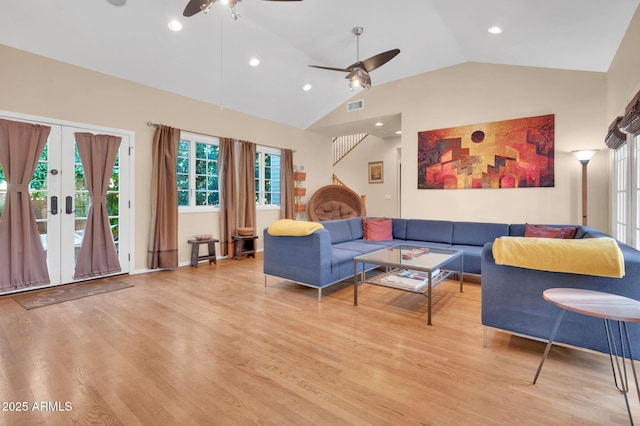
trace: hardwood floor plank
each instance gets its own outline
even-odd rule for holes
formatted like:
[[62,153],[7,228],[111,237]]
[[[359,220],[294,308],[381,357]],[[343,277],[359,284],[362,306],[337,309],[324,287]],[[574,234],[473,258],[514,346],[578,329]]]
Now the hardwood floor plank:
[[[256,259],[220,260],[217,265],[201,264],[199,268],[184,267],[176,270],[109,278],[132,283],[134,287],[27,311],[8,296],[0,297],[0,390],[4,401],[49,402],[71,402],[71,411],[0,412],[0,424],[17,425],[45,424],[168,425],[182,424],[351,425],[384,425],[407,424],[458,425],[628,425],[623,396],[614,389],[608,356],[564,347],[553,347],[536,386],[531,383],[545,344],[491,330],[486,348],[482,346],[483,327],[480,322],[480,284],[468,283],[460,294],[457,281],[444,282],[434,291],[433,326],[426,326],[426,297],[372,285],[360,285],[359,306],[353,307],[353,287],[349,281],[324,290],[322,303],[317,303],[317,291],[269,276],[265,288],[261,253]],[[640,404],[634,389],[629,396],[635,418],[640,420]]]

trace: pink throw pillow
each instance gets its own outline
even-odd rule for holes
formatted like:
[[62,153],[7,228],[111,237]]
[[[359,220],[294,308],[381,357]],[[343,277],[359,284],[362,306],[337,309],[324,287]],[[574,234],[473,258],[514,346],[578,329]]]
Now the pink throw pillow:
[[526,224],[525,233],[525,237],[551,238],[565,238],[564,228],[557,228],[540,225],[534,225]]
[[567,239],[574,239],[577,232],[578,227],[565,227],[564,229],[563,227],[564,237],[562,238]]
[[376,241],[389,241],[393,240],[392,231],[392,219],[375,218],[377,219],[363,219],[363,238],[367,240]]

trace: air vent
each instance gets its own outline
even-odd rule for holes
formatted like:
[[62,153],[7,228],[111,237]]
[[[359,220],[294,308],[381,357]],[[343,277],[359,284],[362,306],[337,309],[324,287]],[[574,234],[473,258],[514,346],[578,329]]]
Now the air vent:
[[364,100],[362,99],[360,100],[359,100],[347,103],[347,112],[350,112],[358,110],[364,109]]

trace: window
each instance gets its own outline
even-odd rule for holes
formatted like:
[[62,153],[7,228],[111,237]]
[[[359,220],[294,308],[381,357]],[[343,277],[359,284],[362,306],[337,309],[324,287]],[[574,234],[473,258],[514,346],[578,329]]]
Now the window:
[[614,152],[613,157],[612,200],[613,204],[612,213],[612,221],[613,237],[635,248],[640,248],[640,174],[638,170],[638,163],[640,159],[640,136],[636,137],[628,136],[628,142]]
[[257,206],[261,206],[268,207],[268,206],[279,207],[281,200],[280,196],[281,188],[280,182],[281,156],[280,150],[257,146],[256,151],[256,166],[255,174],[256,202]]
[[178,206],[181,211],[199,211],[219,208],[219,190],[218,167],[219,139],[200,135],[193,135],[182,132],[179,144],[176,168],[178,196]]

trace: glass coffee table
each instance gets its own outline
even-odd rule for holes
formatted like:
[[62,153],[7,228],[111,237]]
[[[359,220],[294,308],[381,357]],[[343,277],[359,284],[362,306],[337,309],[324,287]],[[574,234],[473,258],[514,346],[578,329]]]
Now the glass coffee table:
[[[385,286],[405,291],[423,294],[428,298],[428,325],[432,325],[431,317],[432,297],[432,291],[435,286],[458,271],[460,279],[460,292],[463,292],[463,252],[459,250],[440,248],[423,247],[408,245],[397,245],[354,257],[354,306],[358,306],[358,284],[366,282],[372,284]],[[385,267],[385,272],[365,280],[365,265],[375,265]],[[443,268],[458,259],[459,271]],[[360,280],[357,275],[361,275]]]

